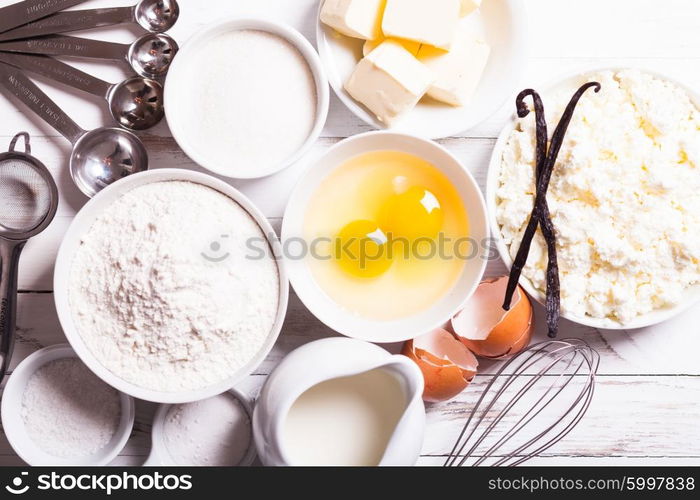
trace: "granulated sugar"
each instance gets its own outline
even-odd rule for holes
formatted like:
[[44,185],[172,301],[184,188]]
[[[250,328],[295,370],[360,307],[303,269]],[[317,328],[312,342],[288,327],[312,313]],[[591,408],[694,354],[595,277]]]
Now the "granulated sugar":
[[177,103],[183,115],[192,117],[183,121],[183,134],[205,160],[218,165],[232,177],[256,177],[273,170],[298,151],[310,135],[315,122],[317,97],[314,79],[308,64],[297,48],[284,38],[268,32],[255,30],[236,30],[219,35],[207,42],[190,71],[191,78],[189,98]]
[[43,366],[29,379],[23,396],[21,413],[27,433],[37,446],[50,455],[65,458],[77,458],[91,456],[103,448],[109,443],[119,426],[121,410],[119,393],[99,379],[77,358],[66,358],[50,362]]
[[250,447],[252,438],[250,417],[241,403],[231,394],[226,393],[203,401],[187,404],[182,404],[171,407],[167,414],[164,427],[164,441],[172,459],[179,465],[208,466],[234,466],[240,464]]
[[[279,279],[276,261],[270,254],[265,235],[253,218],[228,196],[203,185],[180,181],[149,183],[125,194],[103,212],[84,236],[73,261],[70,285],[71,310],[80,335],[98,361],[120,378],[146,389],[171,392],[204,388],[225,380],[250,361],[262,349],[275,322],[278,307]],[[247,244],[259,250],[252,253]]]

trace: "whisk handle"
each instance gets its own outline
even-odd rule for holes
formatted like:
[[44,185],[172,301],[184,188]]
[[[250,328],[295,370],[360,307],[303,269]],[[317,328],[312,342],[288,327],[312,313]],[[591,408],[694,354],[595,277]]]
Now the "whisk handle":
[[18,265],[21,252],[26,242],[0,239],[0,382],[1,382],[9,366],[14,347],[16,319]]

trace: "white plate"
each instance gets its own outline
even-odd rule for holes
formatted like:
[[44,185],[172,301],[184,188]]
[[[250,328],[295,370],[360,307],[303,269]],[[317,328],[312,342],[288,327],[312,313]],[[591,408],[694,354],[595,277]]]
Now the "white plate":
[[303,224],[310,200],[323,180],[335,169],[351,158],[368,152],[390,150],[408,153],[428,161],[448,177],[458,191],[469,217],[469,237],[480,245],[476,255],[467,260],[461,275],[452,290],[429,309],[409,317],[391,321],[380,321],[361,317],[344,308],[329,297],[316,282],[306,259],[287,259],[290,280],[298,296],[310,311],[321,321],[336,331],[350,337],[371,342],[385,343],[405,341],[444,325],[461,308],[475,290],[482,278],[487,264],[487,250],[482,243],[488,240],[489,235],[485,204],[482,193],[473,177],[454,156],[441,146],[431,141],[408,135],[381,131],[357,135],[344,140],[334,146],[310,168],[306,171],[293,191],[285,213],[282,229],[282,239],[285,244],[304,240]]
[[[437,139],[456,135],[477,125],[495,113],[517,88],[527,60],[527,18],[523,0],[486,0],[479,11],[461,21],[473,25],[491,47],[491,55],[483,77],[471,104],[463,107],[453,107],[435,102],[421,101],[415,109],[399,120],[391,127],[391,131],[407,133],[433,139]],[[362,55],[363,40],[355,39],[341,35],[320,22],[320,5],[317,26],[317,46],[331,86],[336,94],[349,110],[369,125],[378,129],[387,128],[376,117],[349,95],[344,86]]]
[[[614,330],[627,330],[646,327],[660,323],[678,315],[700,301],[700,284],[689,288],[684,294],[685,300],[676,306],[658,309],[647,314],[641,315],[630,321],[623,323],[607,318],[600,319],[587,316],[582,317],[562,312],[562,317],[576,323],[596,328]],[[512,265],[513,261],[501,234],[500,229],[496,216],[496,205],[502,154],[509,137],[517,123],[518,119],[514,113],[511,118],[499,136],[493,151],[489,166],[486,195],[490,224],[500,256],[509,269]],[[571,89],[573,94],[574,90],[588,80],[587,75],[605,70],[617,71],[629,68],[615,67],[597,67],[570,73],[538,88],[546,109],[548,97],[560,89]],[[700,94],[681,82],[658,72],[644,68],[634,68],[674,83],[685,90],[691,98],[696,106],[700,107]],[[545,295],[536,288],[528,278],[522,275],[520,280],[520,284],[530,296],[534,297],[540,304],[544,304]]]
[[36,445],[28,433],[21,415],[22,402],[27,383],[34,373],[46,364],[56,360],[70,358],[77,358],[76,352],[69,346],[64,344],[49,347],[36,351],[20,363],[9,378],[3,393],[2,402],[2,421],[4,432],[13,449],[24,461],[33,466],[87,466],[106,465],[113,461],[126,444],[131,434],[135,417],[135,404],[133,399],[125,394],[120,393],[121,407],[121,413],[119,426],[109,443],[94,455],[75,459],[59,457],[49,454]]
[[267,356],[278,338],[287,310],[289,287],[283,259],[276,259],[279,275],[279,302],[276,320],[261,350],[247,364],[224,380],[202,389],[174,392],[155,391],[134,384],[119,377],[103,366],[95,357],[83,340],[75,324],[71,310],[69,295],[70,276],[74,256],[83,236],[92,226],[95,220],[119,198],[126,193],[140,186],[152,183],[175,180],[192,182],[213,188],[237,202],[257,223],[268,239],[268,243],[276,256],[282,256],[280,244],[271,225],[261,212],[243,195],[228,184],[207,174],[178,169],[158,169],[129,176],[109,186],[88,202],[75,217],[65,235],[57,256],[54,275],[54,298],[60,323],[69,342],[83,362],[100,378],[120,391],[142,400],[160,403],[186,403],[205,399],[223,393],[255,370]]
[[[195,162],[206,169],[221,176],[251,179],[266,177],[285,169],[303,156],[313,145],[319,137],[327,119],[329,104],[329,95],[328,82],[318,55],[309,41],[297,31],[284,24],[263,19],[229,18],[206,27],[190,38],[177,54],[169,70],[164,91],[165,111],[169,127],[174,139],[187,155]],[[192,120],[191,116],[181,113],[182,107],[172,104],[188,99],[188,83],[194,78],[190,74],[193,61],[200,56],[201,47],[210,40],[224,33],[245,29],[249,29],[269,32],[287,40],[298,49],[307,62],[314,77],[317,95],[316,116],[314,127],[305,142],[294,154],[279,165],[272,165],[259,171],[256,175],[244,176],[232,176],[226,163],[232,160],[223,158],[215,163],[202,152],[199,145],[193,143],[183,130],[185,121]],[[245,78],[245,74],[241,74],[241,78]]]

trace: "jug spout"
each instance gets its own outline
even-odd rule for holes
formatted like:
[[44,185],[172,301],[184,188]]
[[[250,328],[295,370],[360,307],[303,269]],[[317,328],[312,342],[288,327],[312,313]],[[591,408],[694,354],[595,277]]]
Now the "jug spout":
[[393,466],[406,465],[407,456],[419,458],[423,443],[426,420],[425,409],[422,397],[424,386],[424,380],[420,369],[410,360],[406,357],[401,355],[395,355],[383,368],[392,372],[401,380],[405,391],[406,403],[405,411],[395,427],[394,432],[388,443],[380,464],[386,466]]

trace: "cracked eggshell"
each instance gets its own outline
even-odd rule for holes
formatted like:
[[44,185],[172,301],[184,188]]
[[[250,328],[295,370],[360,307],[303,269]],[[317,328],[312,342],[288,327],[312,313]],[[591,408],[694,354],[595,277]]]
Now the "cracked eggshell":
[[450,333],[443,329],[436,329],[429,333],[408,341],[404,344],[402,353],[415,362],[422,371],[425,383],[423,398],[425,402],[442,402],[453,398],[463,391],[473,379],[477,372],[478,362],[475,356],[465,346]]
[[502,305],[509,277],[505,276],[482,282],[463,310],[454,317],[451,322],[452,329],[464,345],[478,356],[493,359],[501,359],[517,354],[529,345],[534,327],[533,309],[530,299],[519,285],[513,297],[511,309],[507,311],[503,310]]

